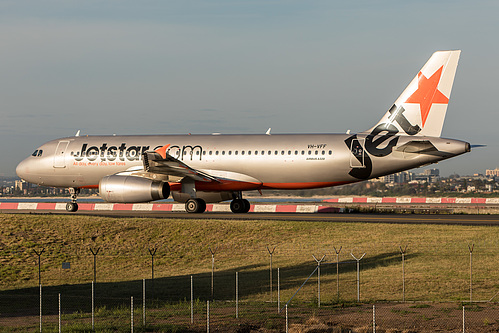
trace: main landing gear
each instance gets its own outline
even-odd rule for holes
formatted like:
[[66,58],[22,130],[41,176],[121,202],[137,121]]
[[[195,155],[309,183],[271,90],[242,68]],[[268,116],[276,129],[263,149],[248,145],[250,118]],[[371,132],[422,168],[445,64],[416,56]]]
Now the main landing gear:
[[206,203],[203,199],[197,198],[192,198],[194,199],[189,199],[185,204],[185,206],[186,212],[191,213],[203,213],[206,209]]
[[66,211],[71,212],[75,212],[78,210],[77,197],[80,192],[80,189],[78,188],[69,188],[70,193],[71,197],[71,202],[68,202],[66,205]]
[[[230,208],[233,213],[248,213],[251,206],[249,201],[241,198],[241,194],[239,192],[235,197],[230,204]],[[190,198],[185,204],[185,209],[187,213],[201,213],[205,212],[206,208],[206,203],[203,199],[199,198]]]
[[249,200],[237,198],[239,199],[234,199],[230,204],[230,208],[233,213],[248,213],[250,209],[250,202],[248,201]]
[[238,192],[233,192],[233,199],[230,204],[230,208],[233,213],[248,213],[250,209],[250,204],[248,200],[242,198],[242,192],[240,191]]

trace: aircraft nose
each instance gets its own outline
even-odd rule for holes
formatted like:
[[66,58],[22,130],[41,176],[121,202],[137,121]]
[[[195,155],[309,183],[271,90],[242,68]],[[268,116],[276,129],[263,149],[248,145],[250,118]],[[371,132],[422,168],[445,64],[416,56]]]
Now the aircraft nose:
[[29,175],[29,170],[28,161],[25,159],[18,164],[16,168],[16,173],[20,179],[26,179]]

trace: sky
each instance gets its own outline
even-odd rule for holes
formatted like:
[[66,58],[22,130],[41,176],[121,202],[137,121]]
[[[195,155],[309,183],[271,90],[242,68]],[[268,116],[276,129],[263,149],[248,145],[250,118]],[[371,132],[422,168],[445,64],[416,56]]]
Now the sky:
[[265,133],[270,126],[273,133],[330,133],[359,132],[371,128],[383,115],[431,55],[436,50],[458,49],[462,51],[442,136],[488,146],[435,165],[443,175],[481,173],[499,166],[497,91],[499,48],[497,37],[499,30],[499,1],[429,1],[367,0],[345,1],[321,0],[300,1],[296,0],[181,0],[132,0],[1,0],[0,8],[0,176],[15,176],[15,166],[43,143],[56,138],[71,136],[81,129],[81,135],[118,134]]

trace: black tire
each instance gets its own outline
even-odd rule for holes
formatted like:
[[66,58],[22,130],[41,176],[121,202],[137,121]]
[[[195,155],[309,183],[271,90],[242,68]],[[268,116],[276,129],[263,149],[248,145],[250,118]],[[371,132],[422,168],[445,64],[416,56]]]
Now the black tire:
[[230,208],[233,213],[243,213],[248,212],[244,210],[247,208],[249,212],[249,201],[248,204],[248,208],[242,199],[234,199],[230,204]]
[[75,202],[68,202],[66,205],[66,210],[69,212],[76,212],[78,209],[78,204]]
[[204,200],[197,198],[193,199],[189,199],[185,204],[185,208],[186,212],[191,213],[203,213],[206,209],[206,204]]
[[248,213],[251,207],[251,205],[249,201],[245,199],[242,199],[244,206],[244,211],[243,209],[242,213]]

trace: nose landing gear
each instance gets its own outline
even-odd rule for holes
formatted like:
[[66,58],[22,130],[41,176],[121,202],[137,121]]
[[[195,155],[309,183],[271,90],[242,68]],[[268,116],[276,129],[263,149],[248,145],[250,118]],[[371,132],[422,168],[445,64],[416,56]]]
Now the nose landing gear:
[[70,193],[71,197],[71,202],[68,202],[66,205],[66,211],[71,212],[75,212],[78,210],[77,197],[80,192],[80,189],[78,188],[69,188]]

